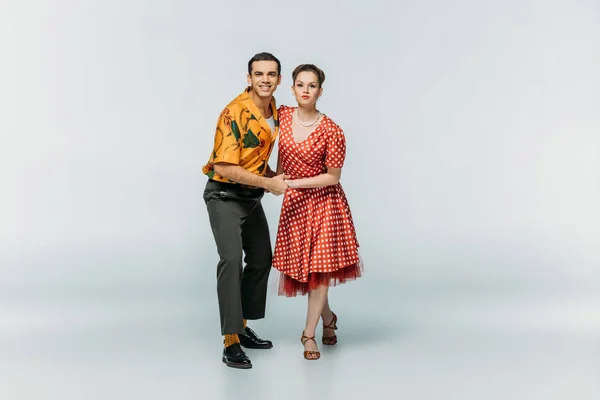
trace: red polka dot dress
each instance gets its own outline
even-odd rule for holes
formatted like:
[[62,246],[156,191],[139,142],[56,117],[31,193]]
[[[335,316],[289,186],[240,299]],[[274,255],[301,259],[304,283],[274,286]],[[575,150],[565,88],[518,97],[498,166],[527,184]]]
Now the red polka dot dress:
[[[273,259],[273,267],[280,271],[279,294],[292,297],[298,294],[304,294],[320,285],[334,286],[359,277],[363,268],[358,253],[359,246],[349,205],[341,185],[334,185],[318,188],[287,189],[284,195],[278,228]],[[315,130],[302,142],[296,143],[292,134],[292,113],[296,108],[281,106],[279,110],[280,133],[279,138],[279,154],[284,173],[295,179],[311,177],[327,172],[327,167],[342,168],[345,158],[346,147],[344,132],[329,118],[325,115]]]

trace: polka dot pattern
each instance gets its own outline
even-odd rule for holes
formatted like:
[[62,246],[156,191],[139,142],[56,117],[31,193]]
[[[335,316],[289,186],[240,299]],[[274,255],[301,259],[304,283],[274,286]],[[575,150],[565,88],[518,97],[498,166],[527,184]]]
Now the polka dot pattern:
[[[282,273],[300,282],[308,282],[310,273],[332,273],[347,267],[359,264],[358,242],[349,205],[340,183],[331,186],[307,189],[288,189],[285,193],[278,228],[272,266]],[[282,106],[279,111],[280,123],[279,152],[284,172],[294,179],[316,176],[327,171],[327,167],[342,168],[345,158],[346,149],[344,133],[331,119],[325,116],[314,131],[302,142],[296,143],[292,134],[292,114],[295,108]]]

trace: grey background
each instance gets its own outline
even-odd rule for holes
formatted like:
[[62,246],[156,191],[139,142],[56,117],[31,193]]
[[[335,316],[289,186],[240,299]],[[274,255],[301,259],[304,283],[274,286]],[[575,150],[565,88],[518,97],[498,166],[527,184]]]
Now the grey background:
[[[295,2],[253,3],[234,1],[206,4],[190,1],[4,1],[0,6],[0,255],[0,395],[4,398],[227,398],[240,394],[252,398],[302,398],[309,393],[331,399],[358,393],[373,396],[399,390],[413,398],[597,398],[600,264],[600,4],[592,0]],[[260,334],[277,342],[271,353],[251,353],[256,368],[240,374],[221,365],[215,285],[216,253],[201,195],[205,181],[200,169],[209,157],[217,115],[228,102],[245,88],[246,61],[258,51],[270,51],[282,60],[283,80],[275,95],[279,104],[293,105],[290,73],[298,63],[315,62],[328,75],[319,108],[343,126],[349,149],[342,179],[354,215],[366,271],[363,280],[332,290],[332,306],[340,318],[340,347],[325,353],[318,364],[306,364],[298,338],[304,323],[305,299],[277,298],[274,282],[270,289],[268,318],[253,325]],[[274,238],[281,199],[267,195],[264,202]]]

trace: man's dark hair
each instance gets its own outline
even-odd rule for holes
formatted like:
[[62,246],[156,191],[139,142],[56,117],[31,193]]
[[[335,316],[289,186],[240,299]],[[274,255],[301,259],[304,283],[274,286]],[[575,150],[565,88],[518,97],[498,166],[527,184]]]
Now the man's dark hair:
[[277,63],[277,72],[279,76],[281,73],[281,64],[279,60],[273,55],[271,53],[265,52],[255,54],[249,61],[248,64],[248,74],[250,74],[251,76],[252,70],[252,66],[253,62],[258,61],[273,61]]

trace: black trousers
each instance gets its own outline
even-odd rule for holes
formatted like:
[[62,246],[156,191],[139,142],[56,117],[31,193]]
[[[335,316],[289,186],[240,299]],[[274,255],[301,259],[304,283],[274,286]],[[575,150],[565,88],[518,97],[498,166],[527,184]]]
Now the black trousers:
[[268,225],[261,201],[264,194],[264,189],[254,189],[235,184],[230,184],[209,180],[204,191],[204,197],[215,242],[220,259],[217,265],[217,291],[222,334],[235,334],[244,333],[243,319],[251,320],[264,318],[265,314],[268,279],[271,268],[272,250]]

